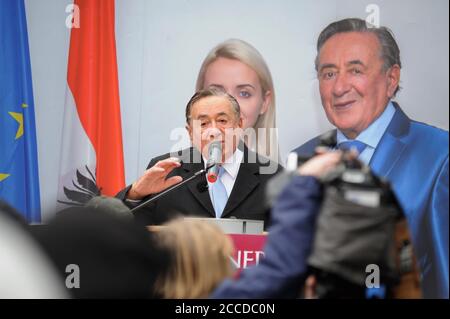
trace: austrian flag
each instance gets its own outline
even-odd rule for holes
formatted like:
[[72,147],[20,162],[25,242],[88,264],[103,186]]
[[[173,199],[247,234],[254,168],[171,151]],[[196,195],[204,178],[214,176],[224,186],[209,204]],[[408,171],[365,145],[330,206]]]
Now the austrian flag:
[[81,205],[93,197],[101,194],[110,196],[116,194],[124,185],[124,168],[121,123],[115,38],[115,15],[114,0],[93,1],[89,0],[75,0],[73,4],[79,8],[79,25],[71,29],[67,79],[67,89],[63,130],[63,139],[61,151],[60,179],[58,193],[58,202],[71,205]]

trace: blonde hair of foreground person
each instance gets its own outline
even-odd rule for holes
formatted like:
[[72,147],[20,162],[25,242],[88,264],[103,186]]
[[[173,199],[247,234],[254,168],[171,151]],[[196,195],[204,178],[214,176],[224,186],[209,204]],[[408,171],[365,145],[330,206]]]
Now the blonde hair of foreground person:
[[[261,87],[263,95],[270,90],[271,96],[267,110],[264,114],[259,115],[257,120],[253,127],[256,134],[256,141],[249,142],[247,146],[261,155],[266,157],[276,162],[280,162],[278,147],[278,138],[276,130],[276,115],[275,92],[272,77],[269,69],[264,59],[257,49],[245,41],[237,39],[230,39],[220,43],[210,51],[204,60],[199,71],[196,84],[196,92],[205,88],[205,75],[210,64],[221,58],[236,60],[246,65],[255,71],[258,77]],[[266,128],[265,136],[260,135],[259,128]]]
[[155,285],[155,292],[163,298],[174,299],[183,299],[206,298],[216,287],[220,283],[227,277],[231,277],[233,273],[233,269],[230,258],[234,249],[231,239],[221,231],[217,225],[204,221],[192,219],[183,219],[179,218],[153,230],[162,249],[166,249],[172,254],[172,260],[168,270],[159,277]]

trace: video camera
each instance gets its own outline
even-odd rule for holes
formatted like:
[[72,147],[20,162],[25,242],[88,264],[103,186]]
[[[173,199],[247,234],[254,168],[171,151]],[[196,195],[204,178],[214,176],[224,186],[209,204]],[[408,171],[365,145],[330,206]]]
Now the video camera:
[[[356,155],[350,150],[343,150],[341,161],[335,169],[321,178],[323,189],[323,198],[316,222],[316,229],[311,254],[308,259],[309,275],[316,278],[315,294],[317,298],[420,298],[421,294],[419,274],[407,222],[402,209],[388,181],[375,175],[369,167],[357,159]],[[300,157],[295,154],[288,161],[287,170],[272,179],[267,190],[267,196],[270,204],[274,203],[280,192],[296,172],[298,167],[314,156]],[[322,135],[316,150],[319,152],[336,149],[336,134],[334,130]]]

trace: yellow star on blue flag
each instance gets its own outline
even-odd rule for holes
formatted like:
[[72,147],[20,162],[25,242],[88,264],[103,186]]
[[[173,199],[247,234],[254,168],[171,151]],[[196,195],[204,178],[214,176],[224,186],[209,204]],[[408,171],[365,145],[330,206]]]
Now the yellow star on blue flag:
[[0,182],[4,180],[10,176],[9,174],[0,173]]
[[16,133],[15,138],[16,139],[20,138],[23,134],[24,129],[23,126],[23,114],[21,113],[13,112],[9,112],[9,113],[19,124],[19,126]]

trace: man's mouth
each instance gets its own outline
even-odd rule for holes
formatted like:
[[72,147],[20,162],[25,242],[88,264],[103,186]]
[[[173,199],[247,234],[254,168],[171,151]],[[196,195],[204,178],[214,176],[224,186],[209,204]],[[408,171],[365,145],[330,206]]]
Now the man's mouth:
[[346,101],[332,104],[334,105],[332,106],[336,109],[340,110],[344,110],[350,108],[355,102],[355,100],[350,100],[352,101]]

